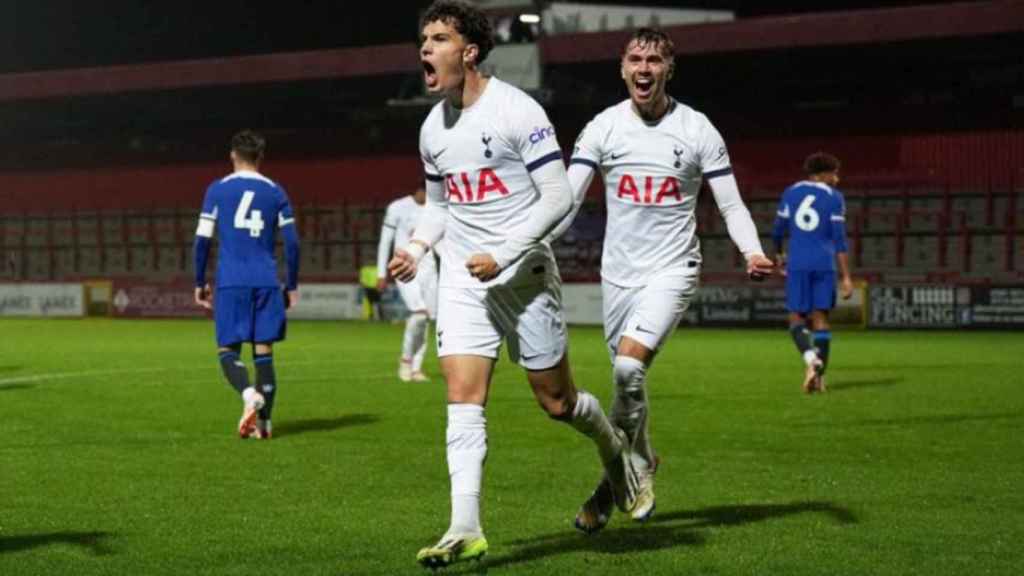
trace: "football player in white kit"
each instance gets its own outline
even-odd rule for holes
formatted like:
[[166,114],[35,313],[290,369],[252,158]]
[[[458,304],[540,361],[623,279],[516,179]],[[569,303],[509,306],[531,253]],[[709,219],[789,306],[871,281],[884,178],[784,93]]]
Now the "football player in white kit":
[[445,96],[430,112],[420,131],[420,148],[426,174],[427,205],[410,243],[397,251],[388,268],[395,278],[405,281],[415,276],[419,260],[444,233],[438,301],[437,348],[447,385],[447,459],[450,476],[451,520],[447,531],[436,544],[419,550],[417,561],[430,568],[482,557],[488,550],[478,515],[482,476],[487,449],[486,420],[484,414],[493,369],[504,339],[510,358],[522,366],[538,402],[551,418],[564,421],[594,441],[608,477],[615,504],[628,513],[638,505],[635,490],[637,479],[624,433],[611,425],[594,396],[574,387],[568,364],[566,327],[560,300],[560,279],[550,246],[542,240],[572,208],[572,194],[554,131],[543,109],[524,92],[498,79],[484,76],[478,67],[493,45],[491,25],[478,9],[461,1],[436,1],[423,15],[421,57],[427,90]]
[[[422,368],[427,346],[427,334],[429,330],[429,320],[434,318],[436,309],[437,271],[432,253],[420,261],[415,278],[408,282],[399,282],[397,286],[406,307],[410,312],[405,325],[398,375],[400,380],[422,382],[429,381]],[[407,245],[414,231],[417,222],[424,208],[426,196],[425,190],[421,185],[414,193],[391,202],[387,207],[378,246],[377,263],[378,275],[377,290],[383,292],[387,286],[387,265],[392,255],[392,248]]]
[[[610,416],[614,425],[625,431],[633,449],[640,482],[639,490],[647,506],[635,508],[631,514],[633,520],[645,521],[654,510],[653,475],[658,463],[648,439],[646,374],[662,342],[673,332],[697,289],[702,258],[696,233],[695,208],[702,181],[706,178],[733,241],[746,258],[748,274],[756,280],[772,272],[772,261],[765,257],[753,221],[740,196],[723,139],[705,115],[667,96],[666,85],[674,71],[674,48],[670,38],[656,29],[638,29],[626,44],[621,63],[621,74],[631,97],[601,112],[588,124],[576,142],[568,172],[574,195],[574,209],[578,209],[595,173],[600,171],[606,188],[607,220],[601,267],[605,335],[613,365],[615,393]],[[575,525],[590,534],[604,528],[614,508],[611,487],[605,478],[577,514]],[[555,237],[571,224],[571,216],[552,233]]]

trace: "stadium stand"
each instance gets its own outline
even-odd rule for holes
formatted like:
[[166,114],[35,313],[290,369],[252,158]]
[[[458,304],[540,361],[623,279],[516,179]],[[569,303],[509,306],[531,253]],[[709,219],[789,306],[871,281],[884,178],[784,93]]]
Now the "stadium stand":
[[[296,208],[303,249],[304,278],[354,280],[359,267],[373,261],[384,206],[420,179],[415,130],[426,109],[386,106],[383,101],[420,72],[405,43],[384,46],[0,75],[0,118],[20,140],[0,157],[0,248],[5,256],[3,278],[52,280],[121,277],[188,279],[197,208],[205,186],[227,170],[223,139],[254,116],[273,128],[266,172],[286,187]],[[859,277],[1020,281],[1024,264],[1024,124],[1013,79],[1021,64],[1010,56],[1022,30],[1014,2],[996,1],[758,19],[669,29],[679,48],[681,75],[701,82],[679,81],[669,91],[708,113],[724,133],[740,186],[762,235],[768,234],[782,188],[798,179],[799,160],[814,150],[827,149],[842,158],[852,263]],[[620,80],[606,70],[617,57],[622,32],[542,38],[548,109],[566,147],[589,115],[622,97]],[[567,280],[595,279],[602,246],[603,204],[596,184],[575,226],[556,248]],[[706,190],[697,211],[707,274],[713,278],[738,277],[741,261]],[[107,129],[104,123],[121,116],[121,104],[130,105],[144,124],[132,129]],[[842,61],[842,73],[810,81],[806,72]],[[96,114],[70,120],[63,111],[70,101]],[[969,59],[974,75],[953,82],[948,75]],[[814,91],[845,95],[837,100],[814,100]],[[822,28],[842,32],[837,36],[808,33]],[[838,25],[855,17],[859,26]]]

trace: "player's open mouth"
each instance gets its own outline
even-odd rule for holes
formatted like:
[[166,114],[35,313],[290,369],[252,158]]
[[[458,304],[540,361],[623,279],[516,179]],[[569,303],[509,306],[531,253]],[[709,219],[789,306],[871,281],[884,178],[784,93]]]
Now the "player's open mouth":
[[645,98],[652,94],[654,83],[653,79],[642,77],[636,79],[634,82],[634,87],[636,95]]
[[432,64],[426,60],[422,60],[421,62],[424,72],[424,80],[427,88],[432,89],[437,86],[438,78],[436,70]]

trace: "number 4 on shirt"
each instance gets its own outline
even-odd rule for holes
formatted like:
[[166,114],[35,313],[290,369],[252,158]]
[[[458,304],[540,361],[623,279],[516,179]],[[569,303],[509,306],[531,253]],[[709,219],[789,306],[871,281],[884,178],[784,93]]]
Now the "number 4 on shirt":
[[[251,237],[258,238],[264,228],[264,223],[260,210],[253,210],[249,213],[249,209],[255,194],[253,191],[245,191],[242,196],[234,217],[234,227],[240,229],[248,229]],[[249,216],[245,217],[248,212]]]

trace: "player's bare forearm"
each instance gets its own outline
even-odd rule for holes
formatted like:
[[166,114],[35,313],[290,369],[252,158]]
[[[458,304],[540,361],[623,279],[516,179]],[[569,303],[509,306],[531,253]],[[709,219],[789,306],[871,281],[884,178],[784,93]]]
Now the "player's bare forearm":
[[472,276],[483,282],[485,282],[497,277],[501,269],[491,254],[482,253],[473,255],[466,261],[466,267]]

